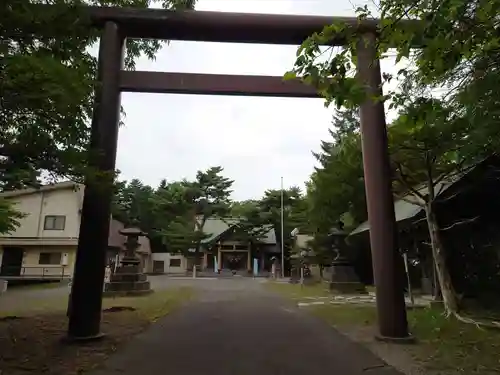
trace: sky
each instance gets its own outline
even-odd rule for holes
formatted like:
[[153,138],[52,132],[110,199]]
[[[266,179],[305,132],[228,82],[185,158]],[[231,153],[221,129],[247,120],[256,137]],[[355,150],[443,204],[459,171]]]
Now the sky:
[[[156,187],[162,178],[172,182],[183,178],[194,179],[196,172],[214,166],[223,166],[224,175],[234,181],[232,198],[236,200],[260,198],[266,189],[279,189],[282,176],[285,187],[294,186],[304,187],[316,164],[312,151],[318,150],[321,140],[327,140],[334,108],[324,108],[323,99],[270,98],[157,94],[123,93],[122,101],[126,114],[119,136],[117,163],[122,179],[139,178],[143,183]],[[293,67],[296,46],[250,45],[223,43],[175,42],[166,46],[158,53],[155,62],[143,57],[137,61],[137,70],[175,72],[265,75],[282,75]],[[196,10],[237,12],[353,16],[355,7],[365,2],[362,0],[198,0]],[[382,71],[393,71],[390,62],[382,61]]]

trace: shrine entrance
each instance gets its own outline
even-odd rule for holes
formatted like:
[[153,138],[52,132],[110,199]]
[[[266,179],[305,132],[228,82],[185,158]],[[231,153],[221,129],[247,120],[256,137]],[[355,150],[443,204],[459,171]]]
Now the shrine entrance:
[[247,254],[242,252],[222,252],[222,270],[241,271],[245,271],[248,269]]
[[[377,305],[380,336],[388,338],[407,338],[408,334],[403,288],[399,280],[395,222],[389,163],[384,105],[381,101],[373,100],[382,93],[380,67],[377,55],[376,41],[379,22],[375,20],[359,20],[355,18],[266,14],[246,14],[198,11],[168,11],[160,9],[137,9],[98,7],[81,7],[83,24],[90,20],[90,27],[102,30],[99,51],[98,79],[94,114],[92,120],[90,151],[90,166],[98,172],[86,181],[76,262],[72,290],[72,311],[69,318],[68,337],[86,340],[100,335],[100,328],[105,258],[109,225],[113,175],[115,170],[121,91],[131,92],[288,97],[320,97],[315,89],[298,81],[285,81],[279,76],[250,76],[128,71],[122,71],[124,40],[128,38],[220,42],[299,45],[310,36],[335,22],[342,22],[360,37],[357,54],[359,79],[365,87],[368,99],[360,107],[363,157],[373,266],[377,292]],[[345,35],[339,34],[330,41],[330,45],[346,45]],[[66,11],[58,7],[49,10],[53,13]],[[51,5],[38,5],[42,12]]]

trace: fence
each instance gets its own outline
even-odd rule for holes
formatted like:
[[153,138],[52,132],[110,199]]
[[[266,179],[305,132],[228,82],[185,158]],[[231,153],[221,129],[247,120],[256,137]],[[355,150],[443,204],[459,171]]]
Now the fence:
[[71,279],[71,270],[66,266],[52,266],[42,265],[40,266],[2,266],[0,269],[0,278],[6,280],[26,279],[37,280],[56,280]]

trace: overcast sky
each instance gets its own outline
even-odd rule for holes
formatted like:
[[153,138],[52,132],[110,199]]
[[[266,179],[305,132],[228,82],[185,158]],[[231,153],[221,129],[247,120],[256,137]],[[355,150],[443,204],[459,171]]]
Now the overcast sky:
[[[325,109],[321,99],[258,98],[237,97],[124,93],[121,99],[126,113],[125,126],[120,129],[117,168],[121,170],[123,179],[137,178],[150,185],[157,186],[162,178],[172,181],[184,178],[193,179],[196,171],[219,165],[224,168],[224,174],[235,181],[233,199],[241,200],[260,197],[266,189],[279,188],[282,175],[285,187],[295,185],[302,187],[312,172],[316,163],[310,151],[317,150],[321,139],[328,139],[328,129],[331,123],[333,108]],[[250,45],[215,43],[173,42],[158,53],[156,62],[141,58],[137,65],[137,70],[180,72],[281,75],[293,66],[296,46]],[[359,0],[199,0],[195,9],[215,11],[348,16],[354,14],[354,6],[364,2]],[[382,63],[382,69],[387,71],[387,63]]]

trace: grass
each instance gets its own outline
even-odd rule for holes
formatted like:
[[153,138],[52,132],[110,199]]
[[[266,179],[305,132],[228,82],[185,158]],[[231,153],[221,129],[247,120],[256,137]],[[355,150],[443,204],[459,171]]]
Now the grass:
[[309,297],[327,297],[332,295],[325,283],[320,283],[311,285],[303,286],[296,284],[284,283],[270,282],[265,284],[266,287],[272,291],[276,292],[292,299],[301,299]]
[[0,320],[0,374],[23,375],[43,373],[47,375],[76,375],[102,365],[106,358],[130,338],[142,331],[159,318],[169,313],[194,295],[191,288],[181,288],[157,291],[149,296],[114,298],[105,299],[103,305],[102,331],[107,334],[103,340],[79,345],[65,345],[60,342],[65,334],[67,326],[67,320],[65,313],[67,297],[53,298],[51,302],[46,302],[42,310],[39,305],[34,311],[26,307],[14,318]]
[[[308,311],[318,316],[350,337],[368,346],[377,353],[379,350],[375,346],[385,345],[385,351],[391,353],[390,357],[397,357],[395,366],[400,365],[400,359],[406,355],[426,374],[453,375],[472,375],[476,374],[491,375],[500,373],[500,331],[480,329],[474,325],[465,324],[453,318],[446,318],[441,311],[428,308],[408,310],[408,318],[410,330],[417,339],[417,345],[406,346],[378,343],[373,340],[377,318],[375,306],[365,305],[347,305],[322,305],[308,307]],[[289,296],[294,295],[293,288],[300,289],[295,285],[288,285],[288,288],[277,288],[273,285],[272,289]],[[313,296],[317,295],[316,291],[306,286],[295,292],[301,296]],[[410,368],[406,364],[402,364],[400,369]],[[384,358],[387,362],[391,363],[390,359]]]
[[67,281],[62,281],[64,282],[42,282],[26,284],[9,284],[8,288],[10,289],[8,290],[31,290],[50,289],[54,289],[69,285]]
[[134,308],[140,316],[148,321],[153,322],[170,312],[174,308],[183,302],[190,299],[193,295],[193,290],[188,287],[182,287],[182,288],[163,290],[157,291],[147,296],[137,297],[128,297],[106,298],[103,301],[103,309],[108,309],[112,307],[128,306]]

